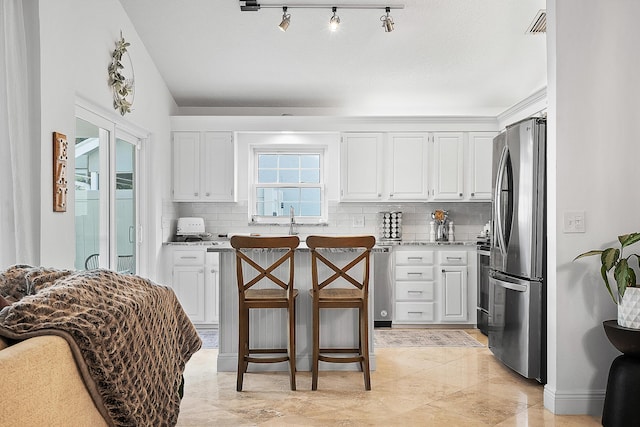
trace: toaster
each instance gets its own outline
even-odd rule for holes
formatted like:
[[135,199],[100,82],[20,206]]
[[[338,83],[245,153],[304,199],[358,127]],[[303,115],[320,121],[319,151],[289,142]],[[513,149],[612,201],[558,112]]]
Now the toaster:
[[176,236],[191,236],[200,235],[205,233],[205,229],[204,222],[203,218],[197,217],[182,217],[178,219],[177,225],[177,229]]

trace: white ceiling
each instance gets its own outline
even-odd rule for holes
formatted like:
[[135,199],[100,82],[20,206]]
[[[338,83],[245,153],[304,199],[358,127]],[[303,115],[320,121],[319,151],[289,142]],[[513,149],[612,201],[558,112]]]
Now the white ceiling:
[[[271,107],[296,113],[302,108],[327,110],[337,114],[363,116],[484,115],[495,116],[546,85],[546,36],[525,34],[539,9],[545,9],[545,0],[397,0],[391,4],[404,4],[404,10],[392,10],[396,30],[385,34],[380,19],[384,10],[340,10],[340,4],[375,4],[383,7],[387,4],[379,0],[350,0],[327,3],[323,0],[309,0],[305,3],[328,4],[326,9],[296,9],[292,6],[306,1],[290,0],[291,25],[286,33],[277,29],[283,10],[265,8],[256,12],[241,12],[239,0],[120,0],[179,106],[184,107],[226,107],[230,111]],[[342,24],[336,33],[329,32],[327,24],[331,13],[331,5],[337,5]]]

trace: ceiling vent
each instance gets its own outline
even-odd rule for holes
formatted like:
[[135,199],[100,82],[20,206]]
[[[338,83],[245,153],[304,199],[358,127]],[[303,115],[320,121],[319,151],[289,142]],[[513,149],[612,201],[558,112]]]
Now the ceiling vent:
[[537,34],[546,33],[546,10],[539,10],[528,29],[527,28],[526,34]]

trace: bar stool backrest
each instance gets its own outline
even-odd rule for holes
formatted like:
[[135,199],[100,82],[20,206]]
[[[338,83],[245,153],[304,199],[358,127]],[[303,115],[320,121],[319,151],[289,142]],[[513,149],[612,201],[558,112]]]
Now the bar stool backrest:
[[[340,278],[345,280],[357,288],[363,291],[365,295],[368,293],[370,257],[371,250],[375,243],[375,236],[309,236],[306,240],[307,245],[311,251],[312,255],[312,278],[314,290],[317,291],[326,287]],[[363,249],[365,250],[343,267],[339,267],[320,253],[317,249]],[[321,282],[318,280],[318,262],[322,263],[335,272],[331,276]],[[363,261],[364,261],[363,275],[362,279],[356,279],[348,271]]]
[[[267,279],[279,287],[287,291],[288,295],[292,297],[294,286],[294,251],[299,245],[300,239],[296,236],[263,237],[261,236],[233,236],[230,240],[230,244],[236,251],[236,258],[237,282],[239,291],[241,296],[250,288],[264,279]],[[282,249],[286,250],[284,254],[272,264],[268,266],[262,266],[244,252],[259,249]],[[279,267],[289,260],[289,270],[288,279],[286,282],[275,276],[273,272]],[[254,268],[258,273],[255,277],[245,283],[243,272],[243,262]]]

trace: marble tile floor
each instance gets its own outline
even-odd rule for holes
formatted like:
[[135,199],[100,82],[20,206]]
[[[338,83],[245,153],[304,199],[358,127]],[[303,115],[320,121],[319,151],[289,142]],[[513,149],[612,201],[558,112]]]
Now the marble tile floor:
[[[177,426],[443,426],[534,426],[577,427],[600,426],[600,419],[588,416],[555,416],[543,407],[543,387],[534,381],[525,380],[495,360],[488,348],[454,347],[436,347],[424,348],[376,348],[377,370],[372,373],[372,391],[364,391],[362,372],[321,372],[317,391],[310,391],[311,381],[310,372],[297,372],[297,391],[290,391],[287,372],[245,374],[244,392],[235,392],[236,373],[216,373],[217,349],[203,349],[196,353],[187,365],[185,373],[185,393]],[[486,345],[487,339],[476,330],[467,330],[474,338]]]

